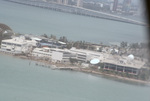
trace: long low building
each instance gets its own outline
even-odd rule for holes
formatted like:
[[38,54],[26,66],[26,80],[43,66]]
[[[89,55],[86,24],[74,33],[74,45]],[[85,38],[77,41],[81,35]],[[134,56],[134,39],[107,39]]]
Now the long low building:
[[107,58],[102,61],[104,63],[104,67],[103,68],[107,70],[114,70],[120,72],[128,73],[131,74],[138,75],[141,68],[144,66],[145,62],[140,60],[141,59],[136,59],[129,57],[132,55],[126,56],[124,56],[120,57],[122,56],[117,56],[109,55]]
[[80,49],[72,48],[70,50],[71,53],[76,54],[76,59],[80,61],[87,62],[93,59],[93,58],[97,58],[101,60],[103,59],[103,54],[99,52],[87,50]]
[[71,54],[69,50],[65,49],[61,49],[53,48],[44,47],[42,48],[35,48],[32,53],[32,56],[41,57],[46,57],[50,59],[54,62],[69,62],[70,57],[71,58],[74,58],[76,56],[73,54]]
[[46,48],[44,47],[42,48],[35,48],[32,53],[33,56],[46,57],[50,57],[51,59],[57,61],[55,60],[62,61],[69,61],[70,58],[74,58],[78,60],[79,61],[87,62],[93,59],[94,58],[102,59],[103,58],[103,54],[102,54],[98,52],[91,51],[78,49],[73,48],[69,50],[67,49],[50,48],[46,47]]

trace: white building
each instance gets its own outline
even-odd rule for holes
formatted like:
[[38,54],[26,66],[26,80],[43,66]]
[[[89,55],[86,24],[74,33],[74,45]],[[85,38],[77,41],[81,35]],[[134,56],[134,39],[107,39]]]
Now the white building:
[[127,56],[124,56],[112,55],[110,53],[110,55],[101,61],[104,63],[104,69],[117,71],[121,72],[128,73],[136,75],[138,75],[139,72],[142,67],[144,66],[145,62],[138,59],[134,59],[132,54],[131,56],[130,54],[127,58]]
[[24,53],[28,53],[32,50],[32,46],[36,46],[36,41],[32,40],[25,40],[25,37],[21,36],[22,37],[15,37],[11,39],[2,40],[1,47],[1,51],[4,51],[13,53],[17,54]]
[[76,54],[76,58],[77,60],[86,62],[92,60],[93,58],[97,58],[101,60],[103,58],[103,54],[100,53],[100,52],[85,50],[81,49],[71,48],[70,51],[72,54]]
[[57,62],[69,62],[71,57],[74,57],[74,55],[70,54],[72,53],[67,52],[53,51],[52,54],[52,61]]
[[52,55],[52,50],[51,52],[50,48],[35,48],[32,52],[32,56],[39,57],[46,57],[50,58]]
[[41,57],[46,57],[50,58],[53,62],[68,62],[71,60],[68,60],[72,57],[75,57],[75,55],[71,54],[69,50],[65,49],[50,48],[44,47],[42,48],[35,48],[32,53],[32,56]]

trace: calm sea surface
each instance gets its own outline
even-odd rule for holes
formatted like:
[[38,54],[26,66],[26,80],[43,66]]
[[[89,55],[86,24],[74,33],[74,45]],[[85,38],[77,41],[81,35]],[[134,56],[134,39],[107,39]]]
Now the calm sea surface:
[[140,42],[145,40],[146,36],[146,32],[145,27],[142,26],[125,23],[107,20],[94,18],[76,15],[65,13],[57,12],[45,9],[28,6],[13,3],[0,0],[0,22],[4,23],[8,25],[16,32],[32,34],[40,34],[38,35],[44,34],[44,33],[48,35],[53,34],[59,37],[64,36],[68,37],[68,39],[73,40],[84,40],[90,42],[98,43],[102,42],[104,43],[113,42],[117,42],[126,41],[130,43],[131,42]]
[[52,70],[48,68],[40,67],[35,65],[35,62],[32,61],[30,66],[28,60],[24,60],[9,56],[0,54],[0,101],[150,101],[150,86],[137,83],[116,80],[111,78],[107,78],[102,76],[98,76],[79,72],[68,71]]
[[[146,85],[117,79],[94,75],[77,72],[65,71],[53,70],[46,68],[35,66],[35,62],[32,61],[30,66],[28,60],[24,60],[9,56],[0,54],[0,101],[150,101],[150,85]],[[8,2],[0,1],[0,22],[4,23],[8,25],[16,32],[24,33],[41,34],[45,33],[49,35],[54,34],[58,36],[66,36],[72,40],[84,40],[97,43],[102,42],[117,42],[124,41],[133,42],[137,42],[145,40],[145,28],[141,26],[111,21],[81,16],[63,13],[51,11],[49,10],[16,4]]]

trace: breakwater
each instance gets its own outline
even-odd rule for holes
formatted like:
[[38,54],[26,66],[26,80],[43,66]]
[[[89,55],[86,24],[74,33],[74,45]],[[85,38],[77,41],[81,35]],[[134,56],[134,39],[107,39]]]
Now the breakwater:
[[62,12],[75,14],[80,15],[92,17],[104,19],[116,21],[127,23],[140,25],[145,26],[146,24],[142,22],[130,19],[127,18],[114,15],[102,12],[91,10],[79,7],[74,6],[64,5],[59,4],[50,2],[38,1],[22,0],[4,0],[7,1],[20,4],[31,6],[43,8],[52,10]]

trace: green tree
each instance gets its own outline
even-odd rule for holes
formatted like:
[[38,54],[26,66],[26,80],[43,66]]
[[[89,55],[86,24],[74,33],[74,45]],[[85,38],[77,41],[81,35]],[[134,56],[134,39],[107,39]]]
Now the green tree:
[[52,39],[56,40],[57,39],[56,36],[51,34],[50,39]]
[[48,38],[47,34],[42,34],[44,35],[40,35],[43,37]]
[[132,43],[131,45],[130,43],[130,48],[136,49],[140,47],[141,46],[137,43]]
[[60,41],[67,43],[68,41],[66,37],[64,36],[62,37],[60,37],[59,40]]
[[124,48],[128,46],[128,43],[123,41],[120,43],[120,47]]
[[77,59],[73,58],[69,58],[71,64],[77,63],[79,61]]
[[150,70],[148,69],[142,69],[138,76],[139,79],[144,80],[148,80],[150,77]]

